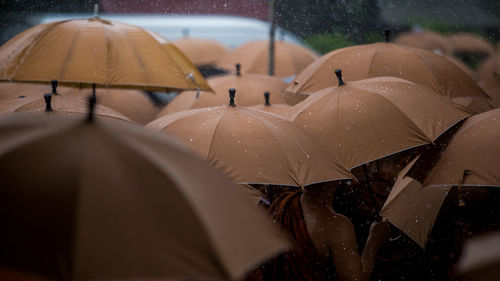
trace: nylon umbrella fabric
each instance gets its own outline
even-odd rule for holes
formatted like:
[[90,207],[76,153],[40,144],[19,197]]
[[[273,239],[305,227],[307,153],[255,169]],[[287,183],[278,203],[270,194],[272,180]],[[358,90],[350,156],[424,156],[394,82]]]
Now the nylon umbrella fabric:
[[[193,89],[197,88],[210,90],[202,76],[180,51],[171,44],[161,45],[168,41],[153,33],[132,25],[96,18],[88,18],[55,22],[38,25],[19,34],[0,47],[0,81],[31,82],[48,82],[52,80],[58,80],[61,85],[85,87],[95,84],[99,87],[111,87],[141,89],[156,91],[164,91],[180,89]],[[195,81],[187,76],[195,77]]]
[[491,100],[491,105],[495,108],[500,107],[500,60],[500,56],[496,55],[486,60],[480,67],[478,71],[479,75],[479,86],[490,96]]
[[498,277],[498,268],[500,264],[499,246],[500,244],[500,231],[494,232],[478,236],[466,241],[464,246],[464,250],[458,262],[457,269],[461,275],[465,275],[473,280],[492,281],[496,280]]
[[170,134],[188,145],[195,154],[208,161],[215,167],[230,177],[236,182],[249,184],[253,183],[283,185],[303,187],[314,183],[351,178],[354,178],[338,161],[335,155],[329,152],[318,142],[288,120],[278,115],[240,106],[221,106],[180,112],[164,116],[150,123],[147,127]]
[[293,107],[286,104],[280,104],[272,105],[274,104],[269,105],[262,104],[258,105],[252,106],[253,109],[264,111],[270,113],[277,114],[286,118],[290,117],[293,113]]
[[453,45],[454,53],[481,53],[489,56],[493,54],[495,50],[493,46],[485,39],[480,36],[474,34],[468,33],[456,33],[458,34],[453,34],[448,37],[449,42]]
[[47,93],[51,93],[51,87],[48,82],[47,85],[31,83],[17,83],[5,82],[0,84],[0,102],[6,100],[17,99],[21,97],[39,97],[43,96],[43,94]]
[[158,118],[165,115],[170,114],[181,111],[200,108],[210,107],[214,106],[221,105],[217,100],[213,93],[208,92],[204,91],[184,91],[179,94],[169,103],[161,110],[158,112],[157,116]]
[[345,166],[351,169],[369,162],[404,150],[431,143],[456,123],[472,114],[427,88],[402,79],[391,77],[380,77],[347,83],[345,85],[327,88],[312,95],[302,102],[294,106],[295,113],[290,118],[298,126],[338,154]]
[[188,37],[183,38],[178,40],[171,42],[182,51],[189,59],[193,64],[198,65],[214,65],[230,51],[226,47],[213,40],[208,39]]
[[[51,95],[51,100],[50,102],[51,110],[47,111],[47,104],[43,95],[38,96],[40,97],[32,97],[20,98],[12,100],[0,101],[0,116],[4,116],[24,112],[48,115],[57,115],[72,118],[81,118],[89,113],[89,106],[88,101],[78,98],[67,96]],[[122,114],[108,107],[101,105],[97,105],[94,109],[94,114],[99,118],[104,118],[128,122],[132,122],[131,120]]]
[[338,84],[331,77],[335,69],[342,69],[346,81],[355,81],[374,77],[391,76],[405,79],[429,88],[442,95],[451,99],[458,97],[476,97],[484,99],[488,99],[487,95],[477,85],[471,78],[454,64],[443,57],[432,52],[403,45],[388,43],[376,43],[364,45],[349,47],[333,51],[321,57],[301,72],[289,85],[285,90],[286,95],[297,100],[303,100],[309,95],[317,91]]
[[227,92],[229,88],[235,88],[238,93],[235,99],[236,104],[243,106],[252,106],[264,103],[263,102],[263,96],[264,92],[270,92],[270,104],[284,104],[285,102],[282,97],[281,93],[287,84],[278,78],[265,75],[249,74],[242,74],[240,75],[228,75],[212,78],[207,81],[214,92],[216,97],[216,105],[228,105]]
[[[260,41],[253,41],[245,44],[233,50],[220,60],[218,64],[221,68],[232,69],[235,63],[241,63],[242,67],[242,73],[246,73],[268,75],[269,51],[269,40],[262,40]],[[274,75],[280,77],[288,77],[299,73],[319,57],[317,54],[305,47],[288,42],[277,40],[275,43],[275,64]]]
[[393,42],[398,44],[405,45],[438,53],[444,55],[451,55],[453,52],[453,46],[446,37],[438,33],[431,31],[427,30],[418,31],[406,32],[396,37]]
[[[142,127],[99,120],[91,121],[29,116],[20,114],[0,119],[0,217],[4,227],[0,235],[0,267],[34,273],[44,277],[59,280],[91,280],[150,279],[161,280],[199,278],[232,280],[240,278],[258,264],[288,248],[288,242],[268,219],[244,193],[204,163],[195,158],[175,140]],[[259,236],[254,235],[255,228],[259,228]]]
[[500,109],[494,109],[468,118],[455,134],[446,147],[445,151],[441,153],[438,161],[430,170],[423,175],[417,170],[410,170],[409,175],[415,177],[423,177],[422,182],[424,186],[485,186],[500,187],[500,181],[500,144],[498,141],[500,134]]

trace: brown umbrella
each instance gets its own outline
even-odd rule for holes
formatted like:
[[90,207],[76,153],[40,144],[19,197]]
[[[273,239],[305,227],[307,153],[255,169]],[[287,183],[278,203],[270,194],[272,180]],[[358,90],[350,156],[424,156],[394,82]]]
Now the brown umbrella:
[[161,280],[201,278],[231,280],[240,278],[255,266],[288,247],[288,243],[264,214],[259,212],[255,204],[215,171],[194,157],[175,141],[165,136],[138,126],[101,120],[88,122],[21,115],[0,119],[0,220],[2,224],[0,235],[0,267],[30,272],[58,280],[89,280],[150,279]]
[[407,32],[402,34],[395,38],[394,43],[410,46],[435,52],[439,54],[447,55],[451,55],[453,52],[453,47],[449,41],[446,37],[438,33],[432,31],[426,30],[421,31],[417,31]]
[[465,63],[461,60],[454,57],[453,56],[445,55],[444,57],[452,62],[457,66],[463,71],[467,74],[475,81],[477,81],[477,76],[475,72]]
[[[153,120],[156,115],[158,110],[146,95],[142,91],[123,89],[116,89],[102,88],[97,95],[97,100],[98,104],[114,109],[133,121],[140,124],[145,124]],[[49,87],[40,84],[28,83],[0,83],[0,104],[3,99],[16,99],[20,96],[39,98],[45,93],[50,93]],[[52,93],[62,96],[83,99],[85,102],[92,93],[90,90],[67,87],[59,87],[56,89],[57,83],[55,83]],[[83,113],[87,112],[84,109]]]
[[347,81],[354,81],[373,77],[390,76],[401,78],[432,89],[444,96],[449,98],[473,96],[488,98],[485,94],[470,77],[451,62],[445,58],[432,52],[403,45],[387,43],[377,43],[372,44],[349,47],[333,51],[318,59],[299,74],[296,78],[284,91],[296,99],[302,98],[324,88],[334,86],[337,82],[330,78],[335,69],[341,68]]
[[500,231],[495,232],[470,239],[465,244],[463,253],[458,262],[458,272],[467,276],[468,280],[493,281],[497,280],[500,273]]
[[500,56],[496,55],[488,59],[480,66],[478,71],[479,75],[479,86],[490,96],[491,100],[491,105],[496,108],[500,107],[500,64],[499,60]]
[[252,106],[252,108],[276,114],[283,116],[287,118],[291,115],[293,111],[293,107],[290,106],[286,104],[278,104],[274,105],[270,103],[270,93],[265,91],[264,96],[264,103],[258,105]]
[[186,37],[172,42],[177,47],[190,59],[193,64],[198,65],[205,65],[214,64],[225,56],[229,51],[226,47],[213,40],[207,39]]
[[334,154],[330,153],[318,142],[288,120],[277,115],[246,107],[234,106],[234,89],[230,89],[232,96],[229,106],[212,107],[180,112],[164,116],[147,125],[147,127],[170,134],[184,142],[197,154],[211,162],[214,166],[228,175],[237,183],[254,183],[299,186],[304,186],[319,182],[353,178],[340,164]]
[[392,224],[404,232],[420,246],[424,249],[426,245],[435,221],[438,215],[440,209],[451,187],[444,186],[435,188],[423,187],[420,182],[406,175],[417,159],[414,159],[411,163],[406,166],[399,174],[397,179],[385,203],[380,212],[380,216],[385,218]]
[[[253,41],[245,44],[237,48],[232,51],[219,61],[218,65],[223,68],[230,69],[237,63],[242,63],[242,73],[247,73],[268,75],[268,63],[269,41],[264,41]],[[282,41],[275,41],[275,75],[279,77],[288,77],[299,73],[311,63],[318,58],[317,54],[305,47],[297,45],[293,43]]]
[[262,104],[262,93],[266,92],[266,91],[271,93],[270,100],[271,104],[281,104],[285,103],[281,94],[282,90],[286,87],[286,83],[280,79],[272,76],[252,74],[240,74],[238,63],[235,68],[237,68],[236,75],[225,75],[209,79],[209,85],[214,90],[217,102],[217,105],[223,105],[227,104],[227,90],[230,88],[234,88],[239,92],[235,100],[238,105],[245,106],[250,106]]
[[470,33],[457,33],[449,36],[449,41],[452,45],[455,53],[474,53],[483,54],[488,56],[494,54],[494,47],[487,40],[480,36]]
[[408,149],[431,143],[452,126],[471,114],[427,88],[402,79],[391,77],[381,77],[344,83],[341,76],[340,70],[335,71],[339,77],[339,86],[327,88],[312,95],[307,99],[296,105],[294,115],[290,117],[293,122],[327,146],[336,151],[346,166],[351,169],[377,159]]
[[[407,167],[401,175],[406,177],[395,185],[380,215],[387,218],[406,233],[420,245],[424,247],[435,220],[448,191],[454,186],[463,187],[500,187],[500,144],[498,140],[500,136],[500,109],[496,109],[470,117],[464,123],[451,138],[443,152],[437,152],[433,150],[421,156],[414,162],[412,167]],[[429,158],[438,157],[433,166]]]
[[[9,114],[22,112],[43,113],[48,113],[52,115],[59,115],[67,117],[73,117],[80,118],[89,112],[89,103],[83,99],[67,96],[45,94],[38,97],[29,97],[3,101],[0,101],[0,116]],[[132,121],[122,114],[108,107],[101,105],[97,105],[94,109],[94,113],[99,117],[101,117],[130,122]]]
[[185,58],[181,52],[171,44],[163,45],[168,42],[157,35],[138,27],[118,22],[95,18],[69,20],[38,25],[19,34],[0,47],[0,81],[30,82],[48,82],[52,80],[57,80],[64,85],[87,87],[94,84],[100,87],[107,87],[130,88],[160,91],[171,89],[199,89],[211,90],[204,79],[191,62]]
[[181,111],[200,108],[209,107],[220,105],[213,93],[208,92],[204,91],[184,91],[179,94],[156,115],[159,117],[169,114]]

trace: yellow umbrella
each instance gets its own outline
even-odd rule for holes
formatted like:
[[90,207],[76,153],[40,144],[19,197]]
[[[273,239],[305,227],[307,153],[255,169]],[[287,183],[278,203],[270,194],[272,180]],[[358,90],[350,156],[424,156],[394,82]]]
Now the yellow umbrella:
[[118,22],[97,18],[93,18],[62,21],[37,25],[19,34],[0,47],[0,81],[35,82],[48,82],[52,80],[58,80],[60,84],[73,86],[86,87],[93,85],[104,87],[131,88],[157,91],[164,91],[172,89],[199,89],[210,90],[204,79],[194,66],[176,47],[171,44],[161,45],[168,42],[156,34],[138,27]]

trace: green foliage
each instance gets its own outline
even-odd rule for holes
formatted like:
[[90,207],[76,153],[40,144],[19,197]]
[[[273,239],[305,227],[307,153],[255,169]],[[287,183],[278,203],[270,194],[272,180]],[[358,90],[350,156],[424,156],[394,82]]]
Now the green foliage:
[[339,33],[333,33],[331,34],[322,34],[324,35],[319,34],[308,37],[305,40],[309,45],[319,52],[323,54],[327,53],[333,50],[349,46],[355,45],[355,43],[347,39],[346,37]]

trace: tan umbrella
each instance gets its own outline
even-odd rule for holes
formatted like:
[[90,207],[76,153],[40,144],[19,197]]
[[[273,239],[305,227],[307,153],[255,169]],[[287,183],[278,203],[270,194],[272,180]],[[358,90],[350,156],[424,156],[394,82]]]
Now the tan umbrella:
[[182,280],[198,278],[232,280],[240,278],[260,263],[288,248],[288,243],[266,216],[235,186],[197,159],[175,141],[165,136],[138,126],[100,120],[90,122],[28,116],[20,114],[0,119],[0,218],[2,225],[0,236],[0,266],[29,272],[58,280],[112,280],[127,279]]
[[444,57],[452,62],[457,66],[463,71],[467,74],[475,81],[477,81],[477,76],[475,72],[465,63],[461,60],[456,58],[455,57],[446,55]]
[[385,203],[380,212],[380,216],[385,218],[392,224],[404,232],[421,247],[425,249],[427,242],[440,209],[451,187],[442,186],[437,188],[423,187],[420,182],[406,175],[417,159],[415,159],[410,163],[400,172],[396,181]]
[[465,97],[482,97],[487,99],[486,95],[471,78],[454,64],[445,58],[432,52],[403,45],[387,43],[377,43],[372,44],[349,47],[330,52],[317,60],[301,72],[285,90],[288,96],[292,96],[296,100],[303,99],[316,91],[336,85],[336,81],[330,78],[335,69],[341,68],[347,81],[354,81],[373,77],[390,76],[401,78],[432,89],[436,92],[448,98]]
[[428,30],[424,30],[422,31],[417,31],[407,32],[402,34],[395,38],[394,43],[410,46],[417,48],[423,49],[445,55],[451,55],[453,52],[453,47],[449,41],[446,37],[438,33]]
[[[67,96],[45,94],[38,97],[29,97],[3,101],[0,101],[0,116],[22,112],[41,113],[45,113],[53,115],[59,115],[67,117],[71,117],[82,118],[82,116],[88,114],[89,108],[89,103],[83,99]],[[122,114],[108,107],[101,105],[97,105],[94,109],[94,113],[99,117],[130,122],[132,121]]]
[[307,99],[295,106],[295,112],[290,118],[293,122],[320,141],[339,155],[346,166],[351,169],[377,159],[408,149],[434,142],[439,136],[455,124],[471,114],[427,88],[402,79],[391,77],[381,77],[345,83],[342,80],[340,71],[337,71],[340,86],[327,88],[312,95]]
[[263,98],[264,103],[258,105],[252,106],[252,108],[276,114],[283,116],[287,118],[292,115],[293,109],[294,108],[286,104],[278,104],[274,105],[270,103],[270,93],[265,91],[264,96],[264,100]]
[[496,55],[488,59],[480,66],[478,71],[479,75],[479,86],[490,96],[491,100],[491,105],[496,108],[500,107],[500,64],[498,61],[500,56]]
[[210,86],[216,94],[217,105],[224,105],[228,103],[227,96],[227,92],[229,88],[234,88],[239,92],[235,100],[238,105],[245,106],[250,106],[262,104],[262,94],[267,91],[271,93],[270,100],[271,104],[281,104],[285,103],[281,94],[282,90],[286,87],[286,83],[280,79],[272,76],[252,74],[240,74],[238,65],[235,66],[237,67],[236,75],[226,75],[212,78],[208,80]]
[[220,105],[213,93],[208,92],[204,91],[184,91],[179,94],[156,115],[159,117],[169,114],[181,111],[200,108],[209,107]]
[[488,56],[494,54],[494,47],[487,40],[480,36],[470,33],[457,33],[449,36],[449,41],[452,45],[455,53],[475,53],[484,54]]
[[207,39],[198,38],[184,37],[184,38],[171,42],[180,49],[190,60],[193,64],[198,65],[207,65],[214,64],[225,56],[229,51],[226,47],[213,40]]
[[[500,144],[498,140],[500,136],[500,109],[496,109],[470,117],[464,123],[451,138],[443,152],[437,152],[432,150],[415,161],[411,168],[407,167],[401,174],[407,176],[403,179],[396,183],[380,215],[388,218],[388,219],[406,233],[420,245],[424,247],[435,220],[448,191],[454,186],[463,187],[500,187]],[[428,157],[435,157],[438,155],[436,162],[431,168],[428,167],[430,162]]]
[[489,281],[493,281],[497,280],[500,273],[500,231],[495,232],[470,239],[465,244],[463,253],[458,262],[458,269],[459,273],[467,276],[468,280]]
[[[268,63],[269,41],[266,40],[262,41],[253,41],[245,44],[233,50],[219,61],[218,65],[223,68],[230,69],[237,63],[242,63],[242,73],[248,73],[266,75],[268,74]],[[317,54],[305,47],[297,45],[293,43],[282,41],[275,41],[275,76],[282,77],[288,77],[299,73],[311,63],[318,58]]]
[[[97,103],[108,107],[114,109],[133,121],[140,124],[146,124],[154,119],[158,111],[158,109],[143,92],[137,90],[121,89],[115,89],[103,88],[98,91],[97,98]],[[0,83],[0,104],[5,99],[13,98],[17,99],[20,96],[39,98],[45,93],[50,93],[49,87],[45,85],[30,83]],[[54,92],[62,96],[83,99],[85,102],[92,93],[90,90],[63,86],[63,87],[54,88]],[[58,87],[56,82],[55,87]]]
[[[164,116],[150,123],[147,127],[170,134],[184,142],[199,156],[210,161],[212,165],[230,176],[235,182],[299,186],[303,187],[314,183],[344,179],[353,177],[341,165],[334,154],[330,153],[318,142],[288,120],[277,115],[245,107],[235,106],[221,106],[180,112]],[[230,103],[235,105],[232,98]]]
[[118,22],[110,21],[98,18],[88,18],[41,24],[27,30],[19,34],[0,47],[0,81],[33,82],[48,82],[52,80],[57,80],[63,85],[86,87],[94,84],[100,87],[112,87],[141,89],[157,91],[163,91],[171,89],[193,89],[197,88],[210,90],[204,79],[197,70],[173,44],[164,45],[167,41],[157,35],[138,27]]

